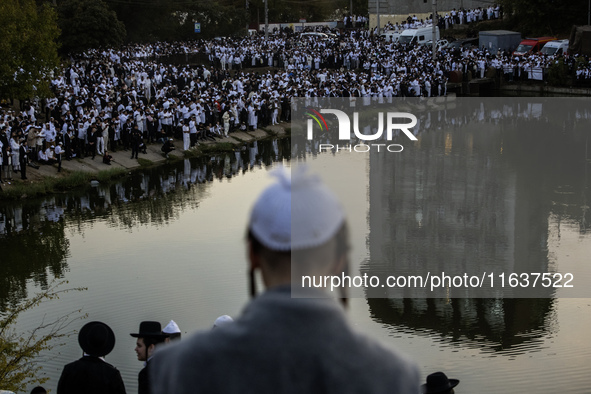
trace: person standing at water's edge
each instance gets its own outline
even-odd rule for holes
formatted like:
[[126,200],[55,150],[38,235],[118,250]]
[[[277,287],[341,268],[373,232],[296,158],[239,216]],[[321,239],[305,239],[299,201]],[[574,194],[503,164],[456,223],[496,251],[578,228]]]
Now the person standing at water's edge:
[[135,351],[137,355],[138,360],[144,362],[144,368],[138,373],[138,394],[147,394],[151,393],[150,379],[149,370],[150,364],[156,345],[163,343],[168,336],[168,334],[162,333],[160,322],[150,321],[145,321],[140,323],[139,333],[132,333],[131,336],[137,338]]
[[125,394],[126,392],[120,372],[110,364],[104,361],[104,357],[111,352],[115,344],[115,336],[110,327],[104,323],[96,321],[85,324],[80,331],[78,338],[79,345],[85,354],[82,358],[65,366],[58,383],[57,394],[77,394],[81,393],[94,394]]
[[249,220],[247,250],[249,262],[251,293],[255,297],[254,274],[260,270],[266,291],[252,300],[234,322],[163,348],[155,353],[152,371],[153,394],[223,393],[262,394],[295,393],[329,393],[342,394],[355,393],[419,393],[419,374],[415,365],[396,353],[353,331],[347,321],[342,305],[320,288],[306,292],[307,298],[293,298],[292,271],[295,280],[301,272],[310,275],[335,275],[347,268],[348,238],[344,213],[338,200],[317,178],[298,170],[292,178],[281,170],[277,175],[279,180],[264,191],[255,204]]

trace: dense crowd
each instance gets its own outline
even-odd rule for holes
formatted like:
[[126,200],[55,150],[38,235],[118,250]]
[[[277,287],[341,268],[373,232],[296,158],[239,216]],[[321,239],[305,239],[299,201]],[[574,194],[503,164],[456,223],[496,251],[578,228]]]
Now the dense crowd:
[[[444,14],[437,13],[438,19],[438,27],[441,29],[449,29],[456,25],[464,25],[489,20],[502,19],[503,15],[502,7],[497,4],[492,4],[487,7],[480,7],[472,9],[467,9],[461,8],[457,10],[454,8],[450,11]],[[388,22],[384,27],[384,31],[390,31],[401,32],[406,29],[431,25],[433,14],[424,20],[419,18],[415,15],[411,16],[409,15],[403,23],[398,22],[394,23]]]
[[[185,151],[205,139],[220,139],[237,129],[246,130],[290,120],[290,100],[294,97],[425,97],[446,95],[449,80],[452,74],[483,78],[490,67],[510,80],[543,79],[545,71],[561,57],[579,79],[591,79],[588,62],[575,62],[576,56],[534,54],[517,58],[506,52],[491,53],[485,48],[441,49],[434,60],[430,48],[389,42],[365,29],[354,29],[343,32],[335,31],[325,39],[300,37],[288,31],[275,32],[267,41],[261,36],[183,42],[127,45],[119,50],[90,50],[74,58],[52,77],[53,98],[22,103],[20,112],[4,108],[0,114],[0,136],[3,176],[11,179],[11,170],[18,171],[32,161],[51,164],[76,157],[104,155],[109,151],[128,150],[134,159],[146,148],[145,144],[180,139]],[[209,58],[210,65],[169,64],[165,56],[197,53]],[[474,10],[450,12],[450,19],[459,23],[467,22]],[[483,18],[498,18],[498,6],[479,10]]]

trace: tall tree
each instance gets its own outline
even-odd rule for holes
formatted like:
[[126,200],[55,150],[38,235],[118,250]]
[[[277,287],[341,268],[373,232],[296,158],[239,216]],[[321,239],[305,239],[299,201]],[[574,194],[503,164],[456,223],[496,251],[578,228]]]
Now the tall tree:
[[10,98],[24,99],[36,96],[45,97],[50,95],[49,76],[59,63],[57,51],[58,47],[57,40],[59,32],[55,10],[47,3],[38,8],[34,0],[1,0],[0,8],[0,97],[5,99]]
[[[194,1],[190,6],[178,6],[178,14],[186,13],[185,21],[183,28],[184,38],[209,38],[217,36],[230,36],[234,35],[245,34],[246,16],[245,5],[241,0],[239,5],[234,1],[209,2]],[[198,36],[193,31],[193,22],[197,22],[201,23],[201,32]]]
[[[128,41],[135,42],[152,42],[162,40],[174,40],[174,32],[178,24],[173,14],[177,9],[175,6],[176,0],[105,0],[111,9],[115,11],[118,17],[124,24],[126,28]],[[190,4],[190,1],[183,1],[183,4]]]
[[106,3],[101,0],[65,0],[60,3],[58,8],[59,20],[59,25],[62,31],[61,42],[62,40],[62,48],[65,53],[78,52],[91,48],[95,48],[115,46],[122,44],[126,36],[126,30],[124,24],[117,19],[117,15],[114,11],[110,10]]
[[504,8],[504,13],[509,19],[514,28],[529,36],[554,35],[570,32],[572,25],[582,25],[587,23],[588,0],[501,0],[500,2]]

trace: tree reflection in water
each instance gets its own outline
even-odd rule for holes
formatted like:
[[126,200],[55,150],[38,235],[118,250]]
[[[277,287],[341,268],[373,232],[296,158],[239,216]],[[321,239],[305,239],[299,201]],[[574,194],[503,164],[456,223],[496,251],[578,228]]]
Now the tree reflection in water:
[[[177,219],[185,210],[197,208],[207,189],[207,183],[217,180],[230,179],[262,166],[270,166],[273,162],[289,160],[291,155],[289,138],[251,142],[240,147],[236,151],[215,156],[181,161],[132,173],[126,178],[113,184],[87,188],[63,195],[57,195],[41,200],[0,204],[0,312],[27,297],[27,285],[31,279],[36,286],[45,288],[52,278],[63,278],[68,267],[69,242],[65,230],[83,233],[85,227],[97,220],[105,221],[112,226],[127,228],[148,224],[159,227]],[[196,189],[195,184],[206,184]]]

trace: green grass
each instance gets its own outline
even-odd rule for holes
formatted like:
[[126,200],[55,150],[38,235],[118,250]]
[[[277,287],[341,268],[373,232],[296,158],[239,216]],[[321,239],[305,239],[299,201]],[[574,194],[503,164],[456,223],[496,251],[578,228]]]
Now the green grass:
[[271,129],[267,128],[262,128],[262,130],[269,134],[271,136],[277,136],[278,134],[277,132]]
[[101,183],[106,183],[115,179],[118,179],[123,177],[127,175],[128,171],[124,168],[112,168],[110,169],[101,171],[97,174],[95,174],[94,179],[98,180]]
[[194,148],[184,151],[183,151],[183,157],[186,158],[194,158],[201,157],[202,155],[201,149],[195,148]]
[[231,152],[234,151],[235,146],[231,143],[227,142],[218,142],[220,143],[210,144],[204,144],[200,145],[200,148],[201,152],[206,153],[227,152]]
[[181,156],[179,156],[175,154],[169,153],[169,157],[167,158],[167,162],[172,163],[172,162],[176,162],[181,160],[184,158]]
[[[5,200],[16,200],[24,198],[33,198],[55,193],[63,192],[75,189],[89,186],[91,180],[96,180],[101,183],[107,183],[115,179],[121,178],[127,175],[129,170],[119,167],[115,167],[96,173],[91,173],[78,171],[72,172],[62,171],[63,176],[48,176],[37,181],[21,182],[17,180],[13,182],[10,186],[3,185],[3,191],[0,192],[0,201]],[[210,144],[200,144],[197,148],[186,151],[179,151],[178,154],[170,154],[166,162],[171,163],[177,162],[187,158],[194,158],[203,156],[204,154],[213,155],[220,153],[232,152],[240,146],[229,142],[217,142]],[[139,170],[159,164],[150,160],[138,158]],[[255,140],[264,140],[275,137],[271,135],[264,138],[258,138]],[[286,137],[291,133],[291,128],[286,128]],[[242,143],[248,143],[232,135],[231,136]],[[273,131],[266,130],[269,134],[273,134]],[[77,159],[82,163],[85,161]]]
[[150,160],[146,159],[140,157],[140,158],[137,159],[138,163],[141,168],[149,167],[155,164],[154,163],[154,162]]
[[28,183],[19,182],[15,182],[9,187],[5,186],[0,194],[0,200],[15,200],[25,198],[33,198],[59,192],[67,191],[89,185],[91,180],[96,180],[101,183],[105,183],[115,179],[123,177],[127,174],[127,170],[120,168],[107,169],[96,174],[78,171],[69,173],[64,176],[55,178],[53,177],[45,177],[38,181],[32,181]]

